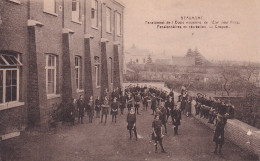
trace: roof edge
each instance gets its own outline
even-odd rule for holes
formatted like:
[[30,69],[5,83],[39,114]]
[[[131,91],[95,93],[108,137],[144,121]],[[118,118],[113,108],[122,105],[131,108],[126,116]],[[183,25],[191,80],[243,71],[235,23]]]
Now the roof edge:
[[125,8],[125,4],[120,0],[110,0],[113,1],[115,3],[120,5],[124,8]]

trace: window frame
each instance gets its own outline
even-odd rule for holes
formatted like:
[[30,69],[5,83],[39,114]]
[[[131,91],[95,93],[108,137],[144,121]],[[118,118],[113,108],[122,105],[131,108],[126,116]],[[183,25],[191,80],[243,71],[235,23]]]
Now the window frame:
[[[81,6],[80,0],[72,0],[72,5],[71,9],[73,9],[73,3],[76,3],[76,11],[71,10],[73,11],[71,12],[72,14],[72,21],[77,23],[81,23],[81,8],[80,10]],[[78,15],[76,16],[79,16],[74,18],[73,13],[73,12],[78,12]]]
[[[3,73],[3,79],[2,77],[3,84],[2,89],[3,87],[2,96],[2,102],[0,102],[0,106],[5,105],[10,103],[19,102],[20,98],[20,66],[22,66],[22,63],[20,61],[20,55],[18,54],[12,54],[0,53],[0,57],[3,61],[6,64],[4,65],[0,65],[0,71],[4,72]],[[16,71],[16,100],[11,101],[7,102],[6,101],[6,87],[7,89],[6,78],[7,80],[6,75],[7,71]],[[17,64],[9,64],[9,63],[4,56],[4,55],[10,57],[14,58]],[[8,86],[14,86],[12,84]],[[12,58],[11,61],[13,61]],[[1,111],[1,107],[0,109]],[[12,80],[11,81],[12,83]]]
[[[98,9],[99,5],[97,0],[92,0],[91,3],[91,27],[97,29],[98,29],[98,24],[99,26],[98,19]],[[94,18],[92,18],[92,13],[94,10]],[[95,25],[94,23],[95,21]]]
[[44,4],[49,3],[51,2],[46,2],[46,0],[43,0],[43,12],[56,16],[58,16],[56,8],[56,0],[52,0],[53,2],[54,7],[53,5],[54,9],[53,7],[54,10],[52,10],[54,11],[50,10],[50,8],[45,8],[48,7]]
[[[46,54],[46,62],[45,66],[46,74],[46,92],[47,96],[53,95],[57,95],[57,56],[53,54]],[[49,93],[48,88],[48,72],[49,68],[50,70],[54,70],[54,91],[53,93]],[[53,56],[54,58],[54,66],[48,66],[48,58],[49,56]]]
[[96,88],[100,88],[101,84],[101,67],[100,58],[97,56],[94,57],[95,63],[94,61],[95,76],[95,82]]
[[[79,56],[75,56],[75,72],[76,86],[77,91],[78,90],[82,90],[83,89],[82,84],[82,71],[81,73],[82,69],[82,58]],[[78,79],[77,77],[76,70],[78,70]],[[76,61],[78,61],[78,65],[76,65]]]
[[112,16],[112,9],[110,7],[106,7],[106,32],[111,33],[112,33],[112,18],[111,20]]
[[[3,102],[1,103],[0,101],[0,105],[5,104],[11,103],[14,102],[18,102],[19,100],[19,94],[20,90],[19,87],[20,89],[19,83],[20,85],[20,71],[19,67],[13,67],[9,68],[4,68],[0,69],[0,71],[3,71],[3,91],[2,95],[3,94],[2,98]],[[16,71],[17,73],[16,77],[17,81],[16,86],[17,90],[16,88],[16,100],[12,101],[6,102],[6,87],[7,89],[6,80],[6,75],[7,71]]]
[[116,12],[116,34],[117,36],[121,36],[122,34],[122,15],[118,12]]

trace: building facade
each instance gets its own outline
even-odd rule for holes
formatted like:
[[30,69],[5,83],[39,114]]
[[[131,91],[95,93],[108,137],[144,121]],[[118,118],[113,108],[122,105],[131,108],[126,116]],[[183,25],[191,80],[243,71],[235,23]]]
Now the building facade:
[[1,0],[0,13],[2,22],[0,26],[0,135],[2,139],[8,135],[24,130],[26,127],[35,126],[47,127],[48,123],[50,110],[54,104],[64,103],[68,103],[74,98],[78,98],[81,94],[87,99],[91,96],[102,96],[106,89],[120,88],[122,83],[124,39],[123,22],[124,10],[124,6],[121,2],[114,0],[73,0],[69,1],[65,0]]

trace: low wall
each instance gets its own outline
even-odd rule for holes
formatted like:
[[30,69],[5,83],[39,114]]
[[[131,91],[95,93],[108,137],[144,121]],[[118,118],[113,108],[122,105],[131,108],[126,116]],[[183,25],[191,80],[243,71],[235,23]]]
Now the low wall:
[[140,86],[145,86],[150,87],[148,86],[154,87],[161,88],[165,90],[165,88],[168,92],[169,89],[168,88],[164,86],[164,82],[154,82],[144,83],[146,82],[142,83],[143,82],[139,83],[123,83],[123,86],[124,88],[130,85],[137,85],[138,84]]
[[[258,156],[258,157],[260,161],[260,130],[236,119],[228,119],[225,128],[225,138],[237,145],[244,150],[248,151]],[[210,129],[215,130],[215,126],[211,124],[208,123],[208,119],[202,118],[198,117],[200,116],[195,116],[195,101],[192,102],[192,107],[191,112],[194,118],[198,120],[202,123],[209,127]],[[124,83],[124,87],[125,87],[131,84],[134,85],[134,84],[145,85],[160,88],[164,90],[169,91],[169,90],[166,86],[165,88],[163,83]],[[176,101],[179,94],[180,93],[175,92],[173,93]]]
[[[236,119],[228,119],[225,128],[225,138],[229,140],[243,149],[252,153],[258,156],[259,160],[260,158],[260,130],[247,124],[240,121]],[[193,102],[192,105],[192,115],[198,120],[213,130],[215,129],[215,126],[211,124],[208,123],[208,119],[202,118],[198,117],[200,116],[195,116],[195,102]]]

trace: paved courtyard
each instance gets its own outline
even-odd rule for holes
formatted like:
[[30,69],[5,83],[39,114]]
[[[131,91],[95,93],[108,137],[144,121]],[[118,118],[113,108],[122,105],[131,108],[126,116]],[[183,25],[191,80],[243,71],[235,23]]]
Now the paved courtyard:
[[141,115],[138,115],[137,122],[138,141],[133,140],[129,140],[129,134],[126,128],[126,114],[119,116],[117,123],[111,123],[111,116],[109,116],[107,124],[101,124],[99,119],[95,119],[91,125],[85,117],[84,124],[78,124],[74,126],[64,125],[60,126],[56,131],[51,131],[47,133],[34,133],[26,134],[21,138],[15,138],[1,143],[1,154],[14,159],[12,160],[33,161],[74,161],[97,160],[103,161],[116,160],[122,161],[125,160],[134,160],[138,161],[145,160],[156,160],[160,161],[165,160],[188,161],[200,160],[202,161],[217,160],[244,161],[257,159],[233,144],[226,140],[223,150],[223,155],[216,155],[211,152],[214,150],[214,144],[212,140],[213,131],[201,124],[196,120],[192,118],[183,117],[179,131],[180,135],[175,137],[173,134],[173,129],[169,123],[168,126],[168,135],[164,138],[163,143],[167,153],[155,153],[153,142],[150,141],[152,129],[151,125],[153,118],[150,110],[146,111],[141,111]]

